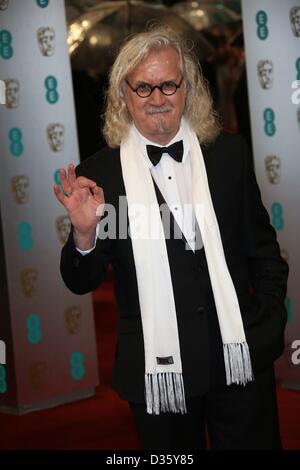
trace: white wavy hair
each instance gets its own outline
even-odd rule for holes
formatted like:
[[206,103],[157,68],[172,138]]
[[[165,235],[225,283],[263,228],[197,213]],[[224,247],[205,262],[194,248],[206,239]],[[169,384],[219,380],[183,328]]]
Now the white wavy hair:
[[157,26],[146,32],[140,33],[131,38],[122,46],[111,70],[109,80],[109,85],[106,98],[106,110],[104,116],[104,126],[103,131],[107,144],[111,147],[119,147],[123,137],[127,135],[132,119],[127,108],[124,97],[124,87],[126,78],[151,52],[171,47],[177,51],[181,70],[184,77],[187,93],[184,115],[192,129],[194,130],[202,144],[206,144],[214,140],[220,130],[218,117],[212,106],[212,99],[206,82],[202,74],[199,62],[185,40],[179,35],[165,26]]

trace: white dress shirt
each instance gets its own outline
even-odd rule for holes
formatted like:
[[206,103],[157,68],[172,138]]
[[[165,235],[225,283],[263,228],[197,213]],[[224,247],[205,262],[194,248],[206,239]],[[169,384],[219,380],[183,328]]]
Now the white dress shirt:
[[[182,126],[172,140],[167,144],[163,146],[151,141],[146,138],[134,127],[134,129],[141,143],[141,147],[153,178],[170,209],[177,223],[185,237],[191,249],[195,249],[195,217],[192,205],[192,181],[191,164],[189,156],[189,144],[188,140],[184,138]],[[178,162],[171,157],[168,153],[163,153],[161,159],[157,165],[153,165],[147,154],[146,145],[154,145],[158,147],[165,147],[183,139],[184,147],[182,162]]]
[[[158,144],[147,139],[133,125],[133,128],[140,142],[143,155],[146,160],[153,178],[187,241],[190,249],[195,250],[195,216],[192,204],[192,175],[191,164],[189,156],[189,144],[188,140],[184,138],[182,126],[172,140],[164,146]],[[163,147],[168,146],[183,139],[184,152],[182,162],[177,162],[167,153],[163,153],[161,159],[157,165],[153,165],[147,154],[146,145],[154,145],[158,147]],[[95,245],[91,250],[82,250],[76,249],[83,255],[87,254],[94,249]],[[98,235],[98,227],[97,225],[96,236],[96,240]],[[197,248],[200,248],[197,240]]]

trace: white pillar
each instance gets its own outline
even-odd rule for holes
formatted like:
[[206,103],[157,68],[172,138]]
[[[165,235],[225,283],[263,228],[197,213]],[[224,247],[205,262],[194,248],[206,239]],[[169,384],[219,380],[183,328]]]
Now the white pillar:
[[52,189],[54,181],[59,182],[57,170],[71,162],[78,163],[79,159],[70,65],[67,46],[66,20],[63,0],[0,0],[0,79],[6,83],[5,96],[6,105],[0,103],[0,193],[1,201],[0,234],[0,265],[1,289],[0,340],[5,343],[6,364],[0,364],[0,408],[20,413],[91,395],[98,380],[93,312],[90,296],[74,296],[64,285],[59,272],[60,251],[70,229],[70,222],[63,209],[56,200]]
[[286,303],[288,315],[288,324],[286,332],[286,350],[277,365],[277,375],[294,388],[300,388],[300,365],[293,364],[294,341],[300,338],[300,291],[299,287],[300,271],[300,252],[299,248],[300,230],[299,208],[300,194],[300,42],[300,0],[242,0],[242,6],[251,120],[255,167],[264,202],[269,211],[271,221],[277,232],[283,256],[287,258],[290,266],[290,273]]

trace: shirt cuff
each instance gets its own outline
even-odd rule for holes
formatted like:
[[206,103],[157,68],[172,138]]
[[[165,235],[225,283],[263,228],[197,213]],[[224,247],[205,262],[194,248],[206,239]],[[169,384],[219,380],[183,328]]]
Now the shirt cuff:
[[80,254],[84,256],[88,254],[94,250],[95,248],[98,235],[98,224],[96,228],[96,233],[95,240],[94,244],[92,248],[87,250],[80,250],[80,249],[76,247],[76,249]]

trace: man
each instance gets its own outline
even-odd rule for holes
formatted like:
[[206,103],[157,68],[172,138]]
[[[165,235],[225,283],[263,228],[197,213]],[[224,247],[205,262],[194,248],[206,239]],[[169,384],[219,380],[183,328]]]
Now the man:
[[[249,449],[280,448],[273,368],[273,362],[282,352],[286,314],[284,306],[288,268],[280,253],[275,233],[262,202],[245,144],[241,138],[220,133],[209,95],[193,55],[174,33],[163,28],[157,28],[130,39],[122,48],[111,71],[104,131],[109,146],[79,165],[75,170],[73,165],[60,173],[63,194],[55,184],[55,196],[67,208],[73,229],[61,255],[61,273],[66,284],[74,293],[83,294],[96,289],[104,278],[108,263],[112,264],[119,310],[118,335],[113,385],[121,397],[129,401],[144,449],[171,450],[205,448],[205,423],[213,449]],[[95,228],[106,218],[105,207],[116,208],[117,230]],[[126,236],[119,236],[125,211]],[[163,216],[167,209],[170,225]],[[158,208],[164,206],[164,214]]]

